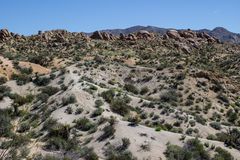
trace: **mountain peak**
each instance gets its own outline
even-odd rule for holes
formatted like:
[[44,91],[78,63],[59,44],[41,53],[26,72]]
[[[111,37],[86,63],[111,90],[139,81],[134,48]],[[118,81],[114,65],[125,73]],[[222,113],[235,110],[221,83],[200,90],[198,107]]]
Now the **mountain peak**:
[[225,33],[232,33],[225,28],[223,27],[217,27],[213,29],[212,32],[216,32]]

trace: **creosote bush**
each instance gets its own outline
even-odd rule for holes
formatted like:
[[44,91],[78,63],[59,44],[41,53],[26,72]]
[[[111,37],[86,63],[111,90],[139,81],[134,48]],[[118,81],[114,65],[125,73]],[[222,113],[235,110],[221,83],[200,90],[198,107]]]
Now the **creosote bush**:
[[138,94],[139,92],[139,90],[137,89],[138,88],[131,84],[125,84],[124,89],[125,89],[129,92],[131,92],[135,94]]
[[71,95],[68,97],[64,97],[62,98],[62,102],[63,106],[65,106],[69,104],[75,103],[76,101],[76,99],[75,95]]
[[88,131],[96,126],[95,125],[95,124],[88,119],[89,118],[83,117],[85,118],[81,118],[75,121],[76,125],[75,126],[76,128],[82,131]]

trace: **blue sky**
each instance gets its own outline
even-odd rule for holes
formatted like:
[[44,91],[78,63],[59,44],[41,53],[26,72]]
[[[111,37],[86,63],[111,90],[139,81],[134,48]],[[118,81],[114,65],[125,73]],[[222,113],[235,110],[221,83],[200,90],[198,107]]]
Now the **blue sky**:
[[79,31],[89,32],[102,29],[123,28],[129,27],[135,25],[150,25],[167,28],[175,28],[179,29],[183,28],[200,29],[205,28],[212,29],[218,26],[224,27],[231,31],[240,33],[240,0],[0,0],[0,28],[6,28],[13,32],[24,34],[35,34],[39,30],[64,29],[71,31]]

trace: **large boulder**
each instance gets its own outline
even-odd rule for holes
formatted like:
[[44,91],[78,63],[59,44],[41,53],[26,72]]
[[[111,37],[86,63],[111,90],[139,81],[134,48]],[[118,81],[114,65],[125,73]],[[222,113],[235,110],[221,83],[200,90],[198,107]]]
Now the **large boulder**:
[[181,40],[181,37],[177,30],[171,30],[167,31],[168,38],[169,37],[176,40]]
[[96,31],[89,37],[92,39],[107,40],[107,41],[110,40],[114,40],[117,38],[113,35],[105,32]]
[[4,40],[10,37],[12,37],[11,33],[6,29],[1,29],[0,32],[0,40]]
[[103,36],[102,35],[99,31],[97,31],[93,32],[93,33],[90,37],[90,38],[95,39],[99,39],[103,40]]
[[127,40],[137,40],[137,38],[135,34],[130,33],[129,35],[128,33]]
[[154,34],[147,32],[149,31],[144,30],[140,30],[139,33],[138,31],[136,35],[138,39],[143,39],[150,40],[154,38]]
[[181,37],[188,38],[192,38],[196,37],[196,33],[190,30],[183,30],[185,31],[181,31],[177,32],[179,33]]

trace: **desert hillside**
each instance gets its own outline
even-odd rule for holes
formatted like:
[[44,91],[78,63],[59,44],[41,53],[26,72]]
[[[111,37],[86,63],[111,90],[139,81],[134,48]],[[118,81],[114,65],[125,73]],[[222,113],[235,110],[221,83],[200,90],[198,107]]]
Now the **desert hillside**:
[[115,34],[97,31],[88,36],[83,33],[69,32],[65,30],[39,31],[38,35],[24,36],[2,29],[0,35],[0,160],[7,160],[29,159],[38,160],[73,160],[77,159],[90,160],[183,160],[240,160],[240,45],[231,43],[223,42],[207,33],[188,30],[166,30],[163,35],[143,30],[126,34]]

